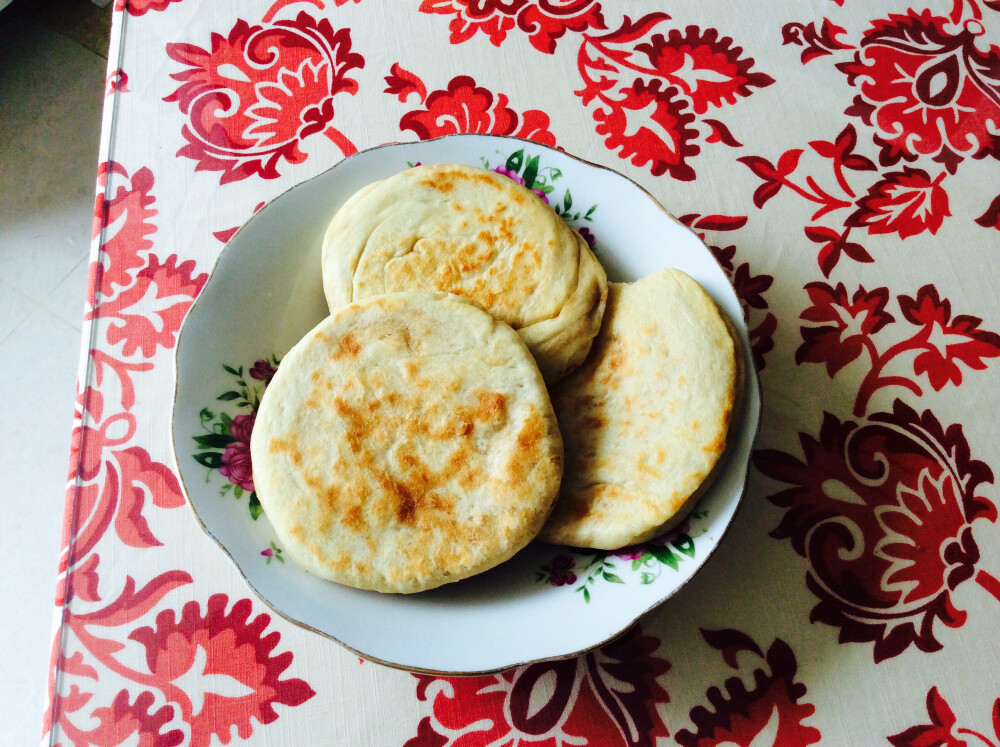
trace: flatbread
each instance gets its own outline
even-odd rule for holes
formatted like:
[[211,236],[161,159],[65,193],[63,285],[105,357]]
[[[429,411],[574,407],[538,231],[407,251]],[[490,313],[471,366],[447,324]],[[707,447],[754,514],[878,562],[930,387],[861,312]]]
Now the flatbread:
[[653,538],[682,520],[724,452],[734,401],[738,370],[732,336],[716,305],[698,283],[680,270],[665,270],[631,284],[612,283],[603,325],[586,364],[555,386],[550,395],[564,436],[566,467],[560,497],[539,539],[559,544],[612,550]]
[[456,164],[418,166],[367,186],[348,200],[334,216],[324,239],[322,266],[324,289],[331,312],[357,300],[404,290],[443,291],[472,299],[496,318],[508,323],[523,336],[547,382],[552,383],[584,360],[599,329],[605,305],[607,282],[605,272],[584,239],[569,227],[537,195],[507,177],[488,170]]
[[250,443],[256,492],[287,556],[315,575],[346,585],[385,592],[416,592],[473,575],[508,559],[536,535],[551,510],[562,474],[562,441],[540,372],[518,334],[465,299],[442,293],[405,292],[368,299],[342,308],[308,333],[283,359],[261,402]]

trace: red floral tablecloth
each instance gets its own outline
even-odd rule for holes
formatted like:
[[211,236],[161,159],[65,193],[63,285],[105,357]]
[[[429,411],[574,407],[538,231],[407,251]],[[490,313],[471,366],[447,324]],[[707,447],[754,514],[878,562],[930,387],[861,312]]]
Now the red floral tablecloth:
[[[57,595],[44,742],[70,745],[266,744],[561,747],[572,745],[1000,745],[1000,539],[997,528],[1000,380],[1000,6],[997,0],[746,2],[678,0],[668,4],[591,0],[253,1],[118,0],[112,34],[90,281]],[[458,132],[499,133],[551,144],[629,175],[706,239],[744,302],[764,397],[764,415],[743,509],[718,552],[692,583],[623,638],[583,657],[469,679],[416,676],[365,661],[277,616],[256,598],[184,506],[168,439],[176,333],[228,236],[263,203],[361,148]],[[250,479],[234,451],[226,467],[236,490]],[[560,567],[551,582],[575,582],[578,569]]]

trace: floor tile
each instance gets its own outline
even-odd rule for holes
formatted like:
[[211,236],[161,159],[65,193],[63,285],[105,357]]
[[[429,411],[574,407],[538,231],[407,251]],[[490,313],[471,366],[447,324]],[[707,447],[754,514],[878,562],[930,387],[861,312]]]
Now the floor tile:
[[107,58],[113,2],[105,2],[103,7],[98,7],[95,3],[83,0],[20,0],[15,7],[20,7],[35,20],[40,22],[101,57]]
[[5,708],[4,739],[13,738],[8,744],[28,744],[37,741],[46,694],[45,687],[62,512],[70,443],[80,332],[44,309],[36,307],[0,345],[0,389],[0,421],[3,425],[3,457],[0,461],[0,479],[5,515],[18,520],[0,522],[0,542],[5,562],[3,604],[8,613],[0,617],[0,639],[14,660],[4,667],[5,676],[0,679],[0,703],[18,708]]
[[78,330],[81,330],[85,304],[85,296],[87,284],[87,277],[90,261],[89,256],[82,258],[62,282],[43,300],[41,306]]
[[0,33],[0,115],[4,133],[0,140],[0,219],[0,278],[29,298],[39,302],[67,277],[89,250],[103,92],[105,60],[26,17],[15,6],[4,10]]
[[0,463],[0,492],[7,521],[0,522],[0,540],[5,566],[0,591],[0,641],[0,702],[4,720],[0,744],[35,744],[39,739],[45,702],[55,583],[79,350],[86,263],[89,250],[103,93],[105,60],[32,20],[24,11],[25,0],[20,0],[0,12],[0,255]]
[[0,279],[0,342],[2,342],[33,309],[36,304],[18,291],[12,286]]

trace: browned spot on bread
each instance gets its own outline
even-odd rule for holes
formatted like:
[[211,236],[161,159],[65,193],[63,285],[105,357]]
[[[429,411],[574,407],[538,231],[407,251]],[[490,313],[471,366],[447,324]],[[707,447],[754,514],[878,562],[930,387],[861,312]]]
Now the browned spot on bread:
[[347,421],[344,436],[352,453],[357,454],[361,452],[364,446],[363,441],[365,435],[367,418],[351,406],[343,398],[335,397],[333,401],[334,408],[337,415]]
[[351,419],[356,415],[356,411],[343,399],[337,396],[334,400],[334,406],[338,415],[345,418]]
[[322,551],[310,546],[310,552],[312,556],[324,565],[337,570],[345,570],[352,565],[351,560],[347,554],[343,552],[337,554],[335,557],[327,559]]
[[506,402],[504,397],[501,393],[493,392],[477,391],[475,395],[478,401],[478,407],[475,416],[475,420],[479,422],[484,423],[503,417],[506,411]]
[[611,354],[608,360],[608,368],[613,372],[617,372],[624,368],[626,361],[626,352],[623,344],[619,343],[613,345]]
[[726,440],[725,437],[725,433],[717,435],[711,442],[705,444],[702,448],[703,451],[708,454],[721,454],[725,447]]
[[478,183],[495,188],[499,188],[498,179],[487,174],[479,171],[470,172],[462,171],[454,171],[453,174],[459,178]]
[[357,531],[362,529],[365,525],[360,506],[352,506],[345,511],[341,520],[342,525],[350,529]]
[[424,179],[419,180],[418,184],[443,193],[450,193],[455,187],[454,181],[449,178],[452,175],[447,172],[438,172]]
[[322,507],[328,511],[332,511],[336,510],[341,492],[337,486],[332,484],[327,484],[319,493],[320,503]]
[[[541,271],[542,267],[542,252],[536,251],[528,251],[518,255],[519,257],[526,254],[525,261],[528,267],[532,272],[537,273]],[[523,248],[527,249],[532,246],[526,242]],[[551,249],[552,243],[550,240],[549,245]]]
[[466,464],[468,455],[468,450],[463,448],[461,444],[448,456],[448,464],[449,472],[457,472]]
[[407,486],[393,481],[392,486],[396,501],[395,511],[397,520],[402,524],[409,525],[414,523],[414,519],[417,509],[417,502]]
[[356,359],[361,349],[360,344],[355,336],[351,332],[347,332],[341,339],[338,345],[332,353],[333,360],[340,360],[346,358]]
[[504,216],[495,221],[495,231],[497,236],[505,241],[510,242],[514,241],[515,237],[514,230],[517,224],[516,220],[509,216]]
[[[496,258],[497,253],[493,236],[484,231],[475,236],[478,242],[468,242],[459,247],[452,261],[448,263],[448,269],[454,271],[456,266],[465,274],[480,271]],[[462,279],[461,275],[453,272],[452,282]]]
[[[484,482],[484,478],[482,474],[474,469],[467,465],[463,465],[459,470],[458,484],[461,489],[468,491],[475,489]],[[458,462],[457,458],[455,461]]]
[[528,478],[538,464],[544,450],[544,445],[548,436],[547,422],[535,407],[531,407],[528,415],[524,420],[516,437],[517,448],[513,452],[508,460],[503,473],[503,482],[507,484],[515,484]]
[[329,513],[317,512],[314,518],[313,525],[313,531],[318,535],[326,534],[330,530],[331,514]]
[[445,498],[437,493],[431,493],[428,497],[431,507],[437,511],[443,513],[451,513],[454,507],[454,502]]
[[454,190],[456,182],[462,181],[475,182],[497,189],[499,185],[496,180],[487,173],[479,171],[472,172],[455,169],[438,169],[424,179],[417,180],[419,184],[444,193],[448,193]]
[[580,521],[587,517],[590,513],[591,507],[591,503],[585,500],[580,500],[570,503],[568,512],[571,518],[576,521]]
[[273,454],[285,453],[295,465],[299,465],[302,460],[302,455],[299,449],[297,437],[291,433],[288,438],[274,437],[268,442],[268,450]]
[[643,475],[654,478],[658,478],[661,476],[659,472],[652,468],[647,462],[648,455],[644,452],[641,452],[636,461],[635,468],[637,474]]
[[620,389],[621,380],[625,374],[628,366],[628,352],[624,343],[613,336],[607,342],[603,350],[594,358],[598,361],[597,367],[594,371],[594,377],[597,383],[612,390]]
[[539,445],[547,434],[546,422],[538,412],[533,408],[531,413],[522,426],[517,436],[517,442],[519,447],[530,455],[538,451]]
[[416,242],[413,250],[404,256],[393,260],[386,266],[388,286],[392,288],[432,289],[471,297],[482,303],[481,295],[483,279],[481,275],[486,272],[498,256],[494,236],[487,231],[480,231],[470,239],[440,238],[425,237]]

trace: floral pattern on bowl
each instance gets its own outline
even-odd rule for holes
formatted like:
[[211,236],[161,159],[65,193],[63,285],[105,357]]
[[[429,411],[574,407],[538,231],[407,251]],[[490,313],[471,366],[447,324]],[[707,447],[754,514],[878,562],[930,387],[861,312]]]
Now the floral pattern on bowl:
[[[609,583],[624,584],[638,576],[638,582],[643,585],[652,584],[666,567],[678,572],[680,563],[687,558],[695,559],[697,550],[692,534],[692,521],[699,521],[707,517],[707,512],[695,510],[679,526],[645,542],[610,551],[592,549],[568,548],[552,557],[547,563],[539,567],[535,577],[536,582],[547,583],[553,586],[573,586],[582,575],[582,582],[573,589],[580,592],[584,601],[590,603],[593,587],[600,581]],[[623,569],[617,566],[612,559],[630,561]],[[704,532],[703,528],[694,532],[695,536]]]
[[231,403],[242,410],[240,414],[232,415],[224,410],[215,412],[205,405],[198,413],[203,434],[191,436],[197,446],[192,458],[208,470],[206,481],[210,480],[214,470],[227,480],[219,489],[219,496],[231,495],[239,500],[247,494],[249,514],[256,521],[263,511],[255,490],[253,479],[250,440],[257,413],[263,393],[277,369],[280,360],[272,354],[269,359],[258,359],[245,374],[243,365],[236,367],[222,363],[223,370],[235,379],[233,387],[218,395],[216,401]]

